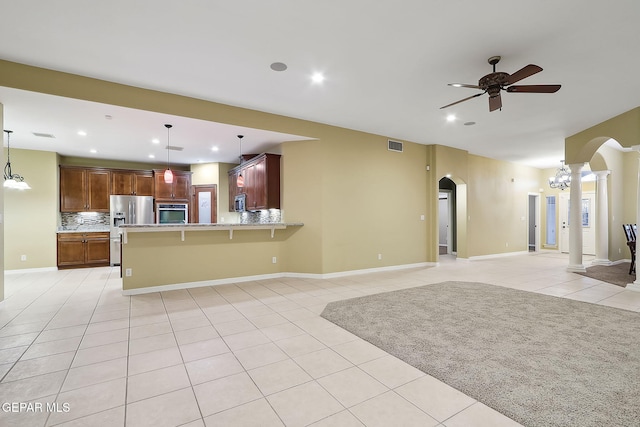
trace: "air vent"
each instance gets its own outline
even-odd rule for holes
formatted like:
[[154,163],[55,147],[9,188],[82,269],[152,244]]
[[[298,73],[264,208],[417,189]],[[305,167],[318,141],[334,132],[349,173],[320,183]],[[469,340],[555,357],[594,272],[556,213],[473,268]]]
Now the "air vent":
[[183,151],[184,147],[174,146],[169,146],[171,145],[167,146],[166,145],[165,149],[176,151]]
[[46,133],[32,132],[33,135],[38,137],[49,138],[54,138],[56,137],[52,134]]
[[391,151],[399,152],[403,152],[403,144],[404,143],[395,141],[389,140],[388,141],[388,150]]

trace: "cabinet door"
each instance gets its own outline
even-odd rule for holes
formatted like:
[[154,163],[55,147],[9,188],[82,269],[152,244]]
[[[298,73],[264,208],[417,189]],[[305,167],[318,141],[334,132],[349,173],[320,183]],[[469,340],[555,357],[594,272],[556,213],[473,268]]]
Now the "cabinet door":
[[134,195],[143,196],[154,196],[154,181],[152,173],[136,173],[134,176]]
[[244,189],[243,191],[246,195],[246,210],[252,210],[256,209],[256,201],[257,191],[255,179],[255,165],[253,164],[244,168],[242,172],[244,179]]
[[109,239],[99,238],[96,239],[92,238],[87,238],[85,241],[85,260],[86,264],[108,264],[110,260],[109,257],[110,254]]
[[87,210],[101,212],[109,212],[110,197],[110,173],[108,170],[92,169],[86,169],[87,179],[87,196],[88,206]]
[[[168,184],[164,182],[164,176],[163,171],[159,171],[154,174],[155,179],[154,180],[154,186],[155,198],[159,200],[163,200],[172,199],[173,189],[173,184]],[[175,181],[175,174],[174,179]]]
[[266,162],[266,158],[264,158],[256,163],[253,168],[253,172],[252,183],[254,195],[254,209],[267,209],[267,195]]
[[118,195],[130,195],[134,194],[134,180],[135,174],[129,171],[115,171],[115,170],[111,172],[111,194]]
[[58,240],[57,247],[58,266],[60,267],[82,265],[84,264],[85,257],[84,244],[82,239],[78,238],[79,239]]
[[78,212],[86,210],[87,206],[86,197],[86,189],[87,189],[84,170],[79,168],[60,168],[60,208],[61,212]]
[[190,174],[174,174],[173,191],[173,198],[177,200],[183,200],[188,201],[190,197],[190,191],[191,183]]

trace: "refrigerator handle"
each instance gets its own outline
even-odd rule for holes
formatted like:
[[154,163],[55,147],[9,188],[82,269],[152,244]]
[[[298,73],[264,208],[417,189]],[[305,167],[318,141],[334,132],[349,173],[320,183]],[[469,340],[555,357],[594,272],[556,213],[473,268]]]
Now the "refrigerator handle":
[[129,200],[129,212],[130,224],[136,224],[136,222],[134,204],[132,200]]

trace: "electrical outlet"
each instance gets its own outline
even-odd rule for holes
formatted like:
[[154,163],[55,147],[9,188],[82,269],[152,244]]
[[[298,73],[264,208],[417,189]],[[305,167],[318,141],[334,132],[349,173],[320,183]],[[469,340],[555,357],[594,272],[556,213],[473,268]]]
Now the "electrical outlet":
[[382,260],[382,254],[378,254],[378,260]]
[[131,268],[127,268],[125,271],[125,276],[127,277],[131,277],[132,275],[132,270]]
[[22,261],[26,261],[27,259],[27,255],[21,255],[20,260]]
[[277,263],[277,259],[274,255],[274,257],[272,257],[272,263],[275,264]]
[[424,221],[425,219],[425,215],[421,215],[420,218],[421,221]]
[[508,247],[509,245],[508,241],[507,243],[506,241],[505,246]]

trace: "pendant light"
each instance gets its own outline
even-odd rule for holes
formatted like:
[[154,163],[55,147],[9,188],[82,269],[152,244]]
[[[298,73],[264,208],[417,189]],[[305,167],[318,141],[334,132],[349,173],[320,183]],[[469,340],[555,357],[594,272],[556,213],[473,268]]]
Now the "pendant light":
[[[241,171],[238,175],[237,179],[236,186],[241,188],[244,187],[244,178],[242,174],[242,172]],[[240,141],[240,150],[239,163],[242,164],[243,162],[242,151],[242,147],[241,143],[244,136],[245,135],[237,135]]]
[[10,136],[13,131],[9,130],[3,130],[7,135],[7,162],[4,168],[4,188],[10,188],[22,190],[32,189],[24,180],[24,179],[21,175],[12,173],[11,165],[10,160]]
[[166,124],[164,125],[167,129],[167,168],[164,173],[164,182],[168,184],[172,184],[174,176],[173,173],[170,168],[170,162],[169,158],[170,150],[170,130],[173,126],[170,124]]

